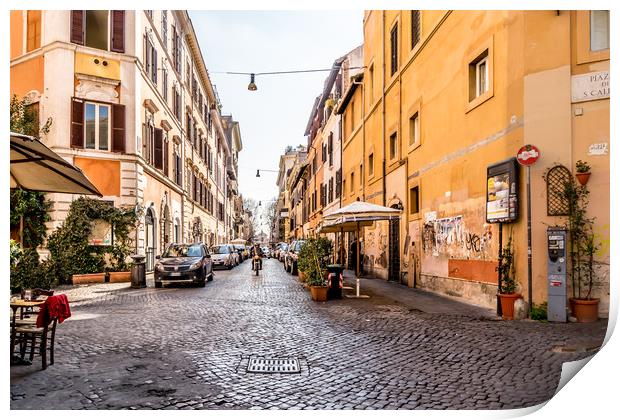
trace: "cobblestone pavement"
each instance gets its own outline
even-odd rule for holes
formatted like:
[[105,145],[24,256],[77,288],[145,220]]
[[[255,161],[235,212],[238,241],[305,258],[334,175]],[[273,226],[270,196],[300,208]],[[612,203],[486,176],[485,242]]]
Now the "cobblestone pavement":
[[[587,357],[591,352],[561,352],[558,348],[578,347],[578,343],[602,343],[607,323],[555,325],[530,321],[507,322],[454,314],[434,314],[411,310],[388,297],[376,296],[366,300],[345,299],[319,303],[312,302],[308,292],[274,260],[266,260],[260,276],[251,274],[249,261],[230,271],[218,271],[205,288],[178,287],[131,289],[124,283],[64,289],[71,299],[73,316],[57,328],[55,364],[41,372],[38,358],[32,366],[11,366],[11,409],[205,409],[482,409],[519,408],[538,404],[552,397],[559,380],[562,362]],[[249,355],[272,357],[299,357],[301,368],[300,374],[256,374],[244,372]]]

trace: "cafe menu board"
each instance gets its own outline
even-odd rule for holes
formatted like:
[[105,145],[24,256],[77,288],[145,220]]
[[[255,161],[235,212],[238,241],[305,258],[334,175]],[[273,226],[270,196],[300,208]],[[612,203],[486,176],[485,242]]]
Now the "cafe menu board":
[[487,169],[486,219],[488,223],[508,223],[516,221],[518,217],[518,209],[519,169],[517,161],[514,157],[490,166]]

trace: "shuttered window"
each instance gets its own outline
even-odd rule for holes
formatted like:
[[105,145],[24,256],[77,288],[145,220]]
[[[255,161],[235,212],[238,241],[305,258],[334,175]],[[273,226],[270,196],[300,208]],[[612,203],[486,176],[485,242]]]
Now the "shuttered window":
[[124,42],[125,10],[112,10],[111,13],[111,25],[112,29],[111,38],[111,51],[124,53]]
[[71,21],[70,36],[71,42],[77,44],[84,45],[84,40],[85,36],[84,32],[85,24],[85,11],[81,10],[71,10]]
[[126,123],[125,120],[125,106],[120,104],[112,104],[112,151],[126,153],[125,130]]
[[154,131],[154,166],[158,169],[163,169],[163,129],[156,128]]
[[158,73],[157,71],[157,67],[158,58],[157,51],[151,41],[145,33],[144,38],[144,50],[145,58],[144,56],[145,67],[145,71],[149,79],[156,85],[158,81],[157,78]]
[[70,143],[72,148],[84,148],[84,101],[76,98],[72,98],[71,129],[71,139]]
[[336,173],[336,184],[335,188],[336,190],[336,198],[338,198],[341,196],[343,185],[342,175],[342,171],[340,168]]
[[163,149],[163,171],[165,175],[165,176],[169,177],[169,142],[167,136],[166,136],[164,140]]
[[420,10],[411,10],[411,47],[412,49],[416,47],[420,40]]
[[395,24],[391,31],[390,38],[390,54],[391,52],[390,67],[391,71],[390,74],[393,75],[395,74],[398,68],[398,24]]

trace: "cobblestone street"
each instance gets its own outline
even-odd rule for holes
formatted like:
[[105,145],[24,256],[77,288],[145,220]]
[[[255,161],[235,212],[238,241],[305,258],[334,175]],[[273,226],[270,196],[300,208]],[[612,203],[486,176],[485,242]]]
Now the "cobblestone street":
[[[249,261],[230,271],[216,271],[214,280],[202,288],[178,287],[130,289],[126,283],[81,287],[82,295],[69,291],[73,316],[57,328],[55,364],[42,371],[37,357],[32,366],[11,366],[11,409],[199,409],[481,409],[520,408],[541,403],[552,396],[559,381],[562,362],[587,357],[591,352],[563,352],[556,349],[578,346],[579,342],[602,342],[607,321],[590,324],[552,324],[529,321],[508,322],[456,314],[431,314],[415,310],[386,296],[373,295],[370,299],[341,299],[323,304],[312,302],[308,291],[275,260],[265,260],[264,269],[258,278],[251,273]],[[245,373],[249,356],[300,358],[301,374],[265,374]]]

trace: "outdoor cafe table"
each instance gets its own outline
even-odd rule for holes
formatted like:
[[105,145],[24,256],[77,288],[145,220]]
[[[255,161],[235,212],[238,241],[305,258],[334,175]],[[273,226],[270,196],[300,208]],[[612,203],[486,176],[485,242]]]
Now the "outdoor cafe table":
[[33,300],[29,301],[21,299],[11,299],[10,306],[12,310],[11,331],[10,343],[11,349],[10,348],[11,356],[11,363],[16,362],[25,362],[19,358],[13,358],[13,353],[15,341],[16,331],[15,333],[16,325],[16,318],[17,312],[21,307],[21,310],[28,308],[32,308],[40,306],[46,300]]

